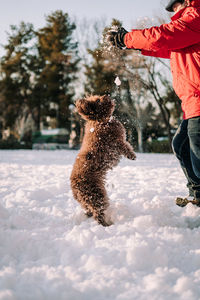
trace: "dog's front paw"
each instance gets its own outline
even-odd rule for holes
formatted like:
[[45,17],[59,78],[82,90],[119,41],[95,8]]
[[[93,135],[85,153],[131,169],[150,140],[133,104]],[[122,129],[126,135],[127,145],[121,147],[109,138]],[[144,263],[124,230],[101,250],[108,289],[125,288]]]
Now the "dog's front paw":
[[136,159],[136,155],[133,151],[133,153],[129,153],[127,156],[127,158],[131,160],[135,160]]

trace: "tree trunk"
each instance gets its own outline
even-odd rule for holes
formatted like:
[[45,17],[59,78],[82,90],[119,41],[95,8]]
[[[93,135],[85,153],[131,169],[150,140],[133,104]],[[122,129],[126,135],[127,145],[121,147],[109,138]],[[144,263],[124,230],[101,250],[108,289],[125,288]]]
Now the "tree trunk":
[[139,123],[139,126],[137,126],[138,140],[138,150],[141,154],[142,153],[144,152],[143,141],[143,128]]

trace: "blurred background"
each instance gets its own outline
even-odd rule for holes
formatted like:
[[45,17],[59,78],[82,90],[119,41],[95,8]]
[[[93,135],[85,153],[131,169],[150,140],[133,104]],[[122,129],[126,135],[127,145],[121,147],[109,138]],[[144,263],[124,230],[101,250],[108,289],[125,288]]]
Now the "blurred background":
[[[1,5],[0,52],[0,149],[79,149],[84,132],[84,123],[80,118],[75,109],[75,100],[88,94],[109,95],[117,101],[115,116],[123,123],[127,131],[127,138],[138,152],[171,152],[171,143],[172,137],[181,119],[180,101],[173,91],[169,64],[168,60],[141,56],[140,51],[112,49],[106,41],[106,34],[113,25],[122,26],[129,31],[133,28],[145,28],[170,22],[170,15],[164,10],[167,0],[138,1],[124,0],[123,2],[112,0],[108,1],[74,0],[41,1],[9,0]],[[116,85],[115,81],[118,76],[121,85]]]

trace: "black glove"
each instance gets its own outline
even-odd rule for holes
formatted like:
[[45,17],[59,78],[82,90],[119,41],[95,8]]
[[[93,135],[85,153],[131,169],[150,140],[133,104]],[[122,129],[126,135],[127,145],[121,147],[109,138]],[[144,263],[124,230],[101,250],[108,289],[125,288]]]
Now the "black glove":
[[110,41],[112,45],[121,49],[122,49],[126,46],[124,42],[124,39],[125,35],[129,32],[127,31],[122,27],[120,29],[119,27],[117,31],[110,31],[109,34],[109,39],[108,37],[109,43]]

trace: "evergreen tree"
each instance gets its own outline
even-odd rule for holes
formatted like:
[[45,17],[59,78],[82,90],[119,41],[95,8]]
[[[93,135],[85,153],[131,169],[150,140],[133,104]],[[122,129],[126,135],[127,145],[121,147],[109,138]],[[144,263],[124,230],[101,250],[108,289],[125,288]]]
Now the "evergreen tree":
[[78,65],[79,59],[77,53],[77,43],[72,42],[72,35],[76,24],[70,23],[69,16],[61,11],[56,11],[47,17],[47,25],[39,30],[38,32],[34,31],[32,24],[26,24],[22,22],[19,26],[11,26],[11,31],[8,37],[8,42],[4,47],[6,54],[2,57],[1,62],[0,95],[0,120],[3,120],[3,128],[16,129],[16,120],[22,120],[30,115],[34,123],[33,129],[40,130],[41,123],[48,125],[47,116],[54,117],[57,121],[55,126],[67,128],[70,132],[70,112],[69,107],[72,102],[74,91],[73,85],[76,78],[76,73],[78,70]]
[[101,48],[96,48],[98,49],[92,50],[88,49],[88,53],[92,56],[92,64],[90,65],[86,65],[85,67],[86,69],[85,74],[87,79],[86,81],[85,88],[85,92],[88,93],[101,95],[106,94],[112,94],[112,93],[114,89],[114,82],[116,75],[111,71],[107,70],[105,59],[103,52]]
[[29,49],[30,45],[29,44],[33,37],[34,33],[32,24],[26,24],[23,22],[18,26],[10,26],[11,31],[8,36],[8,44],[4,46],[6,52],[5,56],[2,57],[1,62],[0,95],[0,102],[1,114],[3,121],[3,128],[9,128],[14,131],[15,122],[18,118],[23,115],[27,108],[29,98],[31,91],[30,80],[31,76],[31,72],[29,67],[31,58],[30,56]]
[[[79,59],[77,53],[77,43],[72,41],[72,35],[75,28],[75,24],[70,22],[68,14],[61,11],[57,11],[47,17],[47,25],[39,30],[37,34],[38,36],[38,50],[40,59],[44,62],[38,83],[39,86],[42,87],[43,93],[43,97],[48,105],[50,115],[52,116],[56,114],[58,127],[64,127],[70,129],[70,111],[69,106],[72,102],[74,94],[73,84],[76,79],[78,68]],[[55,109],[50,109],[54,103]]]

